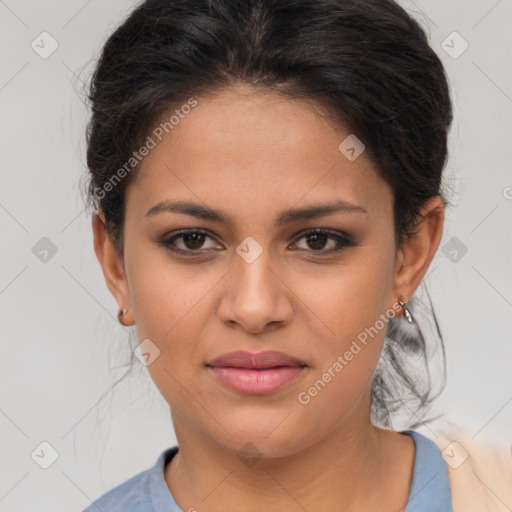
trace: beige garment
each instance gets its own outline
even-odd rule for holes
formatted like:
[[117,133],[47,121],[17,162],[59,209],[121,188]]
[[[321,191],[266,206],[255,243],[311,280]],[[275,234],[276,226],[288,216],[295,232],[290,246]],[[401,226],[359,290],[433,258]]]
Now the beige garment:
[[511,446],[506,446],[494,444],[487,440],[472,439],[471,435],[461,430],[440,431],[440,436],[429,435],[429,431],[425,431],[424,435],[432,440],[441,449],[448,471],[454,512],[512,512],[512,457]]

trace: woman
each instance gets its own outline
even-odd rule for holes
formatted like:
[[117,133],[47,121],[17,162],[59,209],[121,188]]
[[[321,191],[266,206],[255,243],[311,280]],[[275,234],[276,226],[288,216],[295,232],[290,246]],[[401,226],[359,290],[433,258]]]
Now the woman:
[[88,132],[89,197],[93,208],[94,247],[108,286],[119,305],[119,322],[136,327],[140,343],[138,354],[169,406],[178,444],[162,452],[152,469],[138,474],[101,497],[85,510],[122,511],[319,511],[437,511],[500,510],[511,496],[503,478],[509,459],[493,457],[493,469],[501,468],[490,482],[475,473],[470,442],[440,446],[414,430],[390,429],[395,404],[406,398],[394,384],[397,378],[425,406],[433,396],[416,384],[417,371],[407,365],[407,354],[428,353],[409,302],[427,272],[441,239],[446,201],[440,188],[452,111],[449,90],[443,67],[419,25],[391,0],[242,0],[150,0],[140,4],[107,41],[92,79],[90,94],[92,114]]

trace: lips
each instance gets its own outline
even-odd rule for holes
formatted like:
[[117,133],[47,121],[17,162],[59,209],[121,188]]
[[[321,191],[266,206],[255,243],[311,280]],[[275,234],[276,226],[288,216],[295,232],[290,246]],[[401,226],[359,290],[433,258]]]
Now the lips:
[[235,351],[220,356],[209,362],[206,366],[215,367],[255,369],[264,369],[284,367],[307,367],[306,362],[278,351],[268,351],[257,353],[252,353],[245,351]]
[[308,372],[308,365],[303,361],[283,353],[275,351],[269,351],[257,353],[252,353],[245,351],[235,351],[221,356],[209,362],[206,366],[211,374],[224,386],[235,392],[247,395],[266,395],[276,392],[282,388],[297,381]]

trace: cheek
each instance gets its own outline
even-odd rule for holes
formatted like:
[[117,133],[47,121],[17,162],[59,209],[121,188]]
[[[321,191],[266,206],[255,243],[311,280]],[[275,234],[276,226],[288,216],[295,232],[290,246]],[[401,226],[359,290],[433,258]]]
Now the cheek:
[[388,308],[392,289],[393,275],[393,262],[391,257],[385,258],[372,256],[366,247],[347,263],[333,269],[328,273],[306,273],[294,282],[294,292],[303,304],[305,315],[308,310],[311,323],[310,328],[317,330],[319,339],[324,339],[326,343],[319,342],[319,349],[323,344],[329,351],[333,349],[341,349],[368,327],[373,325]]
[[197,268],[174,265],[161,249],[143,250],[145,249],[131,247],[130,260],[126,260],[130,298],[139,342],[149,339],[157,356],[147,367],[152,379],[166,400],[170,403],[184,394],[183,390],[191,387],[186,383],[192,369],[202,365],[201,333],[203,324],[211,313],[211,307],[208,303],[208,292],[212,290],[218,281],[216,276],[205,274],[198,279]]
[[140,340],[144,337],[152,338],[164,345],[178,331],[183,323],[189,323],[191,317],[197,316],[197,307],[210,289],[214,286],[216,281],[215,276],[202,273],[199,278],[198,267],[191,265],[181,265],[173,262],[170,255],[164,247],[159,247],[155,242],[136,243],[128,244],[136,237],[127,238],[127,258],[126,263],[130,297]]
[[[381,353],[389,320],[387,313],[392,282],[392,258],[385,259],[363,254],[353,264],[337,269],[329,279],[319,280],[313,277],[308,281],[302,280],[303,286],[297,293],[307,298],[305,302],[310,310],[315,312],[310,329],[315,325],[318,331],[313,340],[319,364],[314,370],[301,391],[305,393],[299,401],[311,415],[323,414],[328,423],[330,418],[334,422],[347,415],[357,402],[360,395],[367,389]],[[308,289],[315,289],[315,293],[308,293]],[[332,409],[328,404],[337,404]]]

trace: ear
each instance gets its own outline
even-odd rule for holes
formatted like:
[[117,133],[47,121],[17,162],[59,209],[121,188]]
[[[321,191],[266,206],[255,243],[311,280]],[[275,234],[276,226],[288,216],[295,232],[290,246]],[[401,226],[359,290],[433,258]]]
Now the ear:
[[394,295],[398,300],[401,296],[409,300],[425,275],[436,252],[442,236],[444,220],[444,203],[440,196],[435,196],[424,202],[417,217],[410,237],[405,237],[397,254],[394,279]]
[[124,265],[121,256],[112,241],[107,231],[104,213],[100,208],[94,212],[92,219],[92,226],[94,241],[94,249],[101,266],[106,283],[110,291],[117,301],[120,308],[129,308],[126,318],[130,315],[131,310],[130,305],[128,284],[126,279]]

